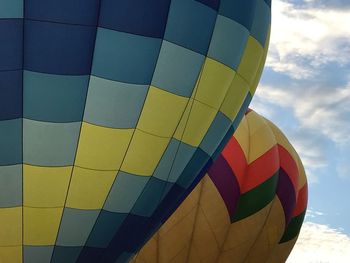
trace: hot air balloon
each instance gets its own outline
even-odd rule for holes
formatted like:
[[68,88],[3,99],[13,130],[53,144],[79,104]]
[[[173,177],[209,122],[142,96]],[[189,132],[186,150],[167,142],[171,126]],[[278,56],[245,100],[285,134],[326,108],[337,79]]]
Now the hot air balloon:
[[307,200],[307,184],[303,166],[296,152],[281,131],[271,122],[251,110],[242,121],[239,127],[222,152],[210,168],[205,176],[176,211],[135,257],[133,262],[142,263],[204,262],[209,263],[220,262],[283,263],[287,258],[295,242],[305,215]]
[[270,2],[262,0],[117,0],[0,0],[0,262],[17,263],[123,262],[127,261],[161,224],[168,207],[176,207],[178,198],[188,194],[187,190],[199,175],[223,140],[233,133],[254,94],[265,60],[268,45],[270,22]]

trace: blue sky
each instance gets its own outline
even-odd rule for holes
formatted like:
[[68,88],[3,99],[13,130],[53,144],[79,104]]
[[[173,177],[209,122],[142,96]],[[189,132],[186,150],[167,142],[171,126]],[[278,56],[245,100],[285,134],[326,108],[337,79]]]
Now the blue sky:
[[274,122],[283,130],[302,157],[309,179],[309,200],[308,211],[305,224],[294,252],[288,262],[350,262],[350,0],[272,0],[272,31],[270,48],[265,70],[256,95],[253,100],[251,107]]

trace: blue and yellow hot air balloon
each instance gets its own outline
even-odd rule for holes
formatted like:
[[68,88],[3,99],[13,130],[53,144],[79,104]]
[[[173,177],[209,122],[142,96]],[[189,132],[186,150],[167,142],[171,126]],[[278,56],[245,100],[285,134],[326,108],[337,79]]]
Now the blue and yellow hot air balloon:
[[126,262],[157,229],[193,183],[237,127],[254,93],[264,65],[268,45],[270,22],[270,1],[265,0],[0,0],[0,262],[17,263]]

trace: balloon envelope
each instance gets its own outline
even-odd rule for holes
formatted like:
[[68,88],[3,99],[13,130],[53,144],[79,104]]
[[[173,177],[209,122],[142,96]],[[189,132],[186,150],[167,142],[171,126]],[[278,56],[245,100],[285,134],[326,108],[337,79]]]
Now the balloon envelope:
[[24,262],[118,262],[127,260],[162,223],[172,209],[178,205],[178,198],[187,194],[189,187],[205,167],[226,135],[230,137],[246,109],[253,95],[263,67],[268,45],[270,21],[270,2],[261,0],[211,1],[203,0],[7,0],[0,0],[0,249],[0,262]]
[[142,249],[136,257],[133,262],[209,262],[222,262],[281,263],[285,262],[296,240],[305,215],[307,199],[307,184],[303,166],[296,152],[286,138],[278,128],[270,122],[254,112],[250,111],[242,121],[239,127],[218,158],[213,164],[206,175],[176,211],[146,245]]

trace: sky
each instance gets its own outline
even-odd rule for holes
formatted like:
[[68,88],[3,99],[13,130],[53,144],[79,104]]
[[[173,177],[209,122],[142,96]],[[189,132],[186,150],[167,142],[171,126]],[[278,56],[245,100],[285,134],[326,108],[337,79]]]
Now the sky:
[[272,27],[270,47],[265,69],[259,87],[251,105],[253,109],[271,120],[280,127],[301,156],[308,176],[309,186],[309,199],[307,215],[298,241],[287,263],[343,263],[350,262],[350,0],[272,0]]

